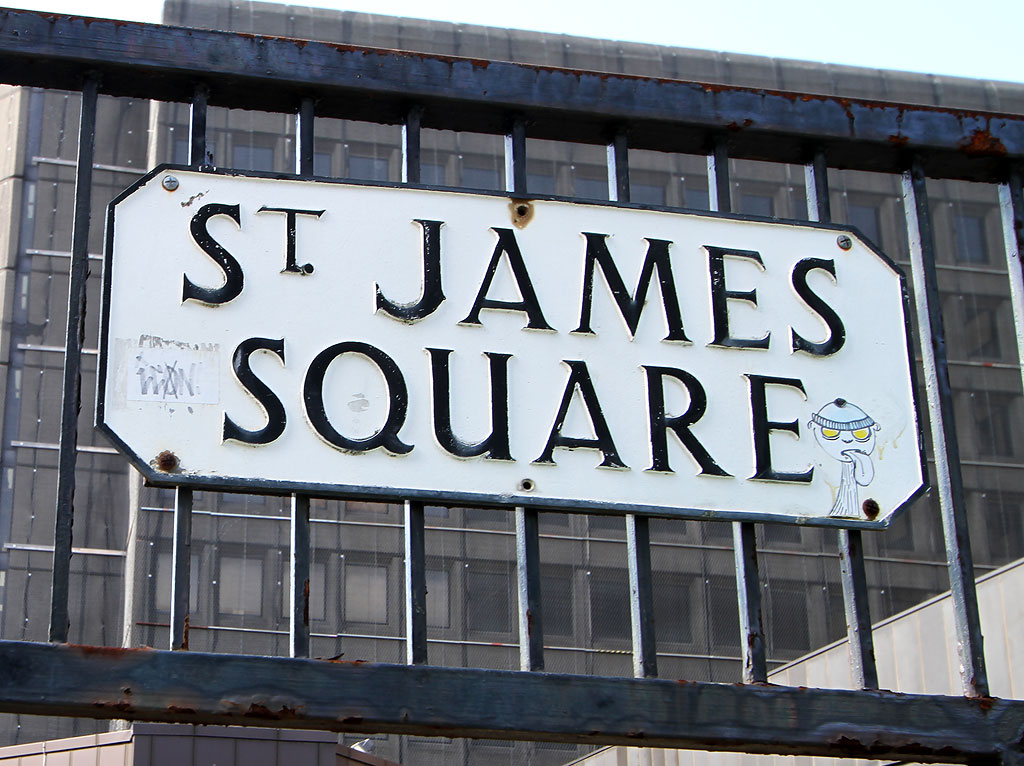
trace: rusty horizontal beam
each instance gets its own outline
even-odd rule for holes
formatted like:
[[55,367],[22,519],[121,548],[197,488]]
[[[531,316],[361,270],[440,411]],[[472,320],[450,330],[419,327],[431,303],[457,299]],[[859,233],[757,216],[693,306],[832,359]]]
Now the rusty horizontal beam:
[[631,147],[703,154],[711,132],[720,132],[732,157],[804,163],[810,142],[822,150],[830,166],[889,172],[902,172],[911,153],[920,153],[930,176],[1001,182],[1008,175],[1007,161],[1024,158],[1024,116],[968,111],[563,69],[224,32],[102,20],[0,9],[0,78],[6,83],[77,90],[86,71],[98,73],[103,94],[188,102],[200,82],[209,87],[209,104],[295,113],[303,97],[317,99],[317,115],[400,123],[412,104],[423,108],[422,126],[503,134],[510,112],[523,116],[533,137],[605,143],[610,124],[628,128]]
[[1021,733],[1024,729],[1024,702],[751,685],[735,685],[420,666],[409,666],[136,649],[121,649],[0,641],[0,711],[203,724],[269,726],[355,732],[388,732],[426,736],[523,739],[932,762],[963,762],[999,758],[1007,762],[1018,759]]

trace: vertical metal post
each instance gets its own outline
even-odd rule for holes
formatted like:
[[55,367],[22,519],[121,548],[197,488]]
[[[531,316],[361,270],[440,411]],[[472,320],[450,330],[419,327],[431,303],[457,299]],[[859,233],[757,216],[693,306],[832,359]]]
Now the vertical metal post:
[[[308,657],[310,625],[309,615],[311,546],[309,513],[310,499],[307,495],[293,494],[292,498],[290,548],[290,559],[291,611],[289,623],[289,648],[291,657]],[[314,173],[314,121],[315,103],[313,98],[302,98],[297,116],[296,135],[296,174],[309,179]]]
[[539,520],[537,510],[517,507],[515,511],[516,526],[517,580],[519,627],[520,668],[527,671],[539,671],[544,669],[543,625],[540,586]]
[[60,431],[49,637],[50,642],[67,642],[69,628],[69,588],[72,539],[78,418],[81,406],[81,354],[84,342],[86,290],[89,272],[88,255],[93,157],[98,96],[98,75],[87,74],[82,91],[75,193],[65,354],[62,389],[61,427]]
[[628,154],[628,137],[625,127],[618,127],[607,146],[607,165],[609,192],[609,201],[630,202],[630,197]]
[[310,498],[305,495],[296,494],[292,496],[290,546],[291,550],[290,561],[291,610],[289,625],[289,639],[290,657],[309,657],[309,613],[310,585],[310,527],[309,518]]
[[1022,275],[1022,257],[1024,257],[1024,194],[1022,194],[1022,173],[1020,168],[1012,168],[1007,182],[999,186],[999,196],[1006,257],[1017,342],[1019,363],[1024,377],[1024,275]]
[[190,579],[193,493],[191,489],[178,487],[175,494],[174,519],[172,546],[170,637],[170,649],[175,650],[188,650],[190,602]]
[[189,139],[189,164],[196,169],[207,165],[207,144],[206,140],[207,120],[207,108],[208,88],[201,84],[196,86],[190,108]]
[[302,98],[297,118],[296,174],[305,177],[312,177],[314,173],[314,121],[315,103],[313,98]]
[[767,681],[766,653],[762,621],[759,575],[754,524],[746,522],[733,522],[734,558],[736,572],[741,642],[743,657],[743,683],[763,683]]
[[809,161],[804,165],[805,177],[805,191],[809,221],[831,223],[831,213],[826,161],[823,150],[817,149],[813,153]]
[[[170,649],[175,650],[187,650],[190,614],[191,544],[193,493],[191,489],[179,487],[175,489],[174,522],[172,545],[171,605],[170,626]],[[207,163],[206,133],[208,89],[201,84],[196,86],[190,106],[189,141],[189,158],[191,166],[198,169]]]
[[732,211],[729,168],[728,167],[728,155],[726,139],[721,136],[717,136],[712,139],[712,146],[707,156],[708,184],[710,210],[725,213]]
[[[761,611],[760,582],[756,549],[756,529],[752,522],[733,522],[734,560],[737,585],[741,651],[743,655],[743,683],[767,682],[767,667]],[[711,211],[728,212],[732,209],[727,147],[725,137],[715,136],[707,158],[709,195]]]
[[426,664],[428,656],[426,606],[425,526],[423,503],[418,501],[405,501],[405,575],[406,597],[405,603],[407,632],[406,637],[406,658],[408,664]]
[[[838,530],[838,545],[845,614],[847,624],[851,674],[854,685],[864,689],[878,689],[878,681],[873,642],[863,548],[862,534],[860,530]],[[831,222],[831,215],[826,161],[823,151],[815,150],[811,158],[805,165],[805,189],[809,220],[825,223]]]
[[988,697],[988,684],[969,536],[951,387],[949,382],[946,348],[935,259],[935,248],[926,188],[926,179],[919,160],[915,159],[910,170],[903,174],[903,202],[915,290],[915,297],[935,461],[936,487],[939,496],[964,694],[973,697]]
[[[634,676],[639,677],[657,677],[656,640],[653,607],[652,577],[648,518],[627,513],[626,520],[628,570],[630,586],[630,609]],[[610,201],[628,202],[630,198],[628,162],[628,140],[625,128],[617,128],[607,147],[607,166]]]
[[653,591],[650,547],[649,518],[627,513],[626,521],[628,568],[630,587],[630,606],[634,676],[639,677],[657,677],[656,640],[653,601]]
[[526,138],[526,127],[525,120],[521,117],[513,117],[509,130],[505,137],[505,169],[506,191],[522,195],[527,193]]
[[422,176],[421,171],[421,123],[423,111],[422,107],[412,107],[407,111],[405,120],[402,126],[402,182],[407,183],[421,183]]

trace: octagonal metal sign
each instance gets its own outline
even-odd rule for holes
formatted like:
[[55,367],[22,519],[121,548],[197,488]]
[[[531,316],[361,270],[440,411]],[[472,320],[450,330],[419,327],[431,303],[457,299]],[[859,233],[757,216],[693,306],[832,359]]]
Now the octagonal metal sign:
[[852,527],[883,526],[923,490],[925,478],[908,336],[905,278],[884,255],[841,227],[443,190],[198,171],[166,166],[153,171],[110,203],[107,220],[98,423],[152,482],[162,485],[477,505],[639,513],[692,518],[753,519]]

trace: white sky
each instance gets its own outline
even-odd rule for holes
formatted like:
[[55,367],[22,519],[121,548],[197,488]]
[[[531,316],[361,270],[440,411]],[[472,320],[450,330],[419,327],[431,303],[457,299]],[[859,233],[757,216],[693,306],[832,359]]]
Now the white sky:
[[[331,8],[652,43],[912,71],[1024,82],[1024,0],[855,0],[841,3],[834,0],[603,0],[433,0],[322,0],[310,4]],[[2,0],[2,4],[23,8],[131,20],[159,22],[161,0]]]

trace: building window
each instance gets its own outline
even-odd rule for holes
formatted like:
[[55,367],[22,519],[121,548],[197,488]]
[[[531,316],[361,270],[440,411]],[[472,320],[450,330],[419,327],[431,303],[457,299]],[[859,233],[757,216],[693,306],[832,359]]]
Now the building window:
[[654,574],[653,602],[657,641],[662,642],[690,644],[693,640],[693,617],[690,579],[661,573]]
[[556,195],[556,183],[554,175],[549,173],[535,172],[529,172],[527,176],[527,189],[530,194]]
[[421,163],[420,170],[420,183],[429,185],[440,186],[446,185],[446,180],[445,165],[436,163]]
[[809,618],[805,591],[798,587],[786,587],[773,584],[766,590],[770,603],[770,635],[773,651],[780,655],[790,656],[810,650]]
[[234,144],[232,148],[232,167],[238,169],[244,169],[258,171],[274,171],[274,149],[269,146],[259,146],[240,144]]
[[544,635],[573,636],[573,626],[572,572],[567,569],[554,574],[541,577],[541,594]]
[[868,204],[861,204],[850,202],[847,207],[848,223],[855,227],[875,245],[880,247],[881,237],[880,209],[876,206]]
[[[718,653],[718,647],[725,647],[734,648],[740,646],[738,604],[738,599],[735,582],[724,578],[719,578],[709,583],[709,592],[708,617],[710,625],[711,652]],[[724,524],[720,526],[729,526]]]
[[664,206],[666,202],[666,191],[664,185],[656,184],[630,183],[630,201],[636,203]]
[[469,567],[466,571],[466,620],[468,630],[506,633],[512,630],[511,582],[508,573],[483,571]]
[[607,200],[609,196],[608,182],[606,178],[589,177],[576,175],[573,179],[574,191],[574,196],[584,199],[599,200]]
[[698,188],[687,186],[684,189],[684,206],[689,209],[706,211],[710,209],[709,194],[707,188]]
[[355,179],[366,180],[387,181],[389,169],[388,159],[382,158],[354,155],[349,155],[349,172],[348,177]]
[[218,612],[223,615],[258,616],[262,614],[263,586],[263,559],[243,557],[221,556],[219,563],[219,571],[217,583],[218,601]]
[[989,553],[994,563],[1001,563],[1016,559],[1024,554],[1024,506],[1021,496],[997,492],[994,497],[988,498],[984,506],[984,515],[988,541]]
[[1012,408],[1013,400],[1012,395],[993,393],[982,393],[972,399],[975,409],[975,419],[978,442],[978,454],[991,457],[1009,457],[1014,455],[1014,448]]
[[329,152],[314,152],[314,175],[321,177],[330,177],[332,174],[332,154]]
[[461,169],[462,186],[468,188],[487,190],[496,190],[502,187],[501,179],[497,170],[492,167],[483,167],[464,164]]
[[745,214],[769,217],[774,216],[774,202],[772,197],[764,194],[746,193],[739,194],[739,211]]
[[962,263],[982,264],[988,262],[988,251],[986,238],[984,217],[980,215],[961,213],[953,215],[953,228],[956,260]]
[[446,628],[450,626],[450,598],[449,573],[445,570],[426,569],[426,614],[428,627]]
[[383,566],[346,563],[344,567],[344,592],[345,622],[385,624],[388,620],[388,569]]
[[[157,558],[155,580],[154,606],[157,611],[169,612],[171,607],[171,590],[173,562],[171,551],[159,552]],[[199,562],[199,556],[194,554],[191,557],[189,611],[194,613],[198,608],[199,604],[199,585],[200,581]]]
[[968,358],[999,358],[1001,354],[998,326],[998,305],[993,305],[990,301],[977,299],[965,301],[963,306],[964,318],[963,330],[964,346]]
[[631,625],[628,577],[625,570],[609,570],[605,571],[595,570],[590,575],[590,595],[591,629],[593,639],[629,639],[631,635]]

